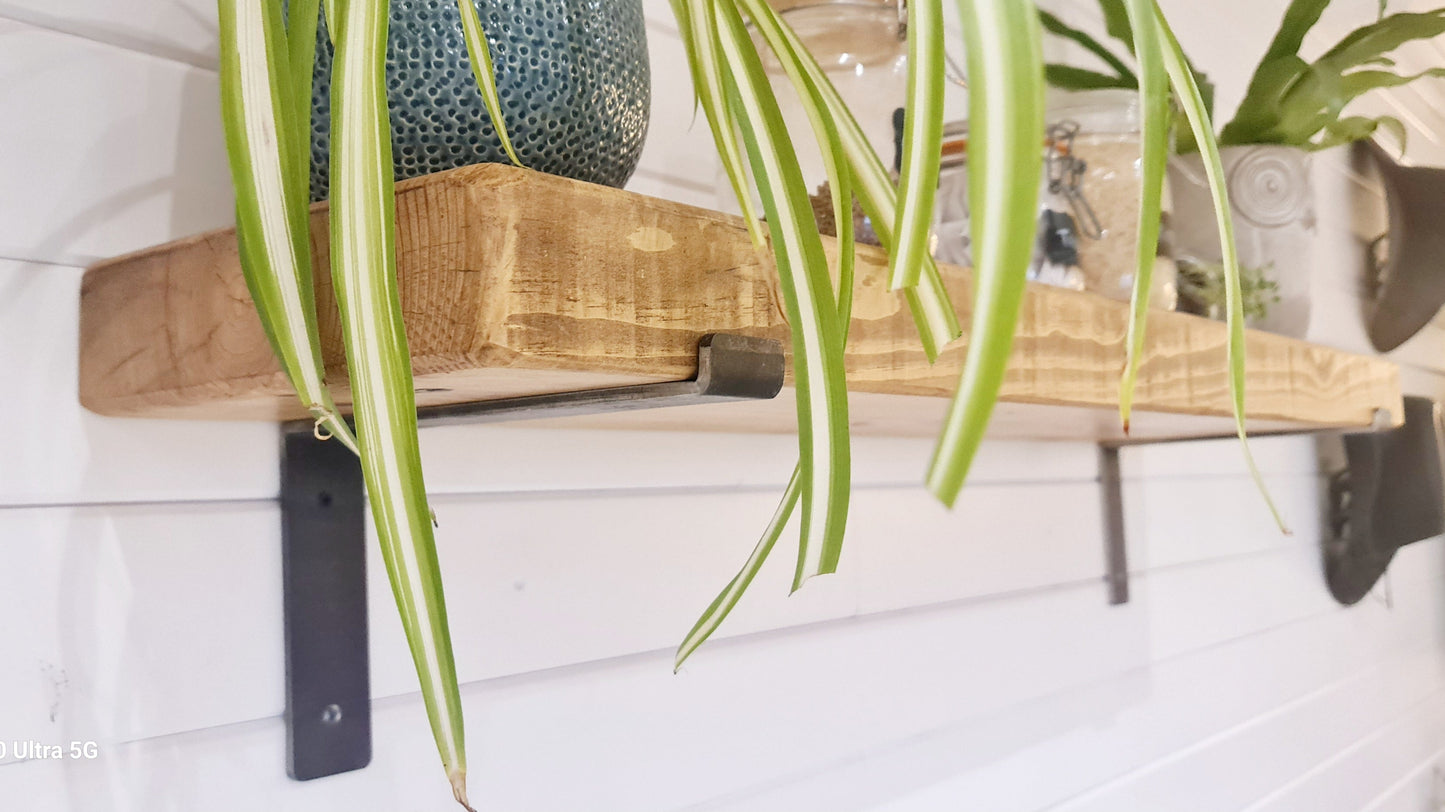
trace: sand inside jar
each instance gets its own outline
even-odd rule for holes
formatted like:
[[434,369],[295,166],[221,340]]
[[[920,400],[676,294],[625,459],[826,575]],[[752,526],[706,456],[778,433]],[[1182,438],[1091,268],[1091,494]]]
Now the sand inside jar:
[[[1073,141],[1074,154],[1087,165],[1081,184],[1082,195],[1097,217],[1103,233],[1098,240],[1084,234],[1087,229],[1078,214],[1069,210],[1081,226],[1078,241],[1079,267],[1084,276],[1086,289],[1112,298],[1126,300],[1131,298],[1136,258],[1140,188],[1140,141],[1137,134],[1091,135],[1083,132]],[[1057,201],[1054,205],[1069,206],[1065,201]]]

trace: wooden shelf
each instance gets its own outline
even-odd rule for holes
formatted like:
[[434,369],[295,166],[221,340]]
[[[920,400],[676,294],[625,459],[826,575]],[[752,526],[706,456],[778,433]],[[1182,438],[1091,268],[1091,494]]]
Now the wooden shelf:
[[[740,220],[719,213],[500,165],[482,164],[399,184],[397,196],[399,275],[420,403],[434,404],[686,378],[695,371],[697,340],[709,331],[787,338],[787,329],[768,257],[752,248]],[[270,352],[241,277],[233,231],[210,233],[102,263],[87,272],[82,288],[80,398],[89,409],[105,415],[274,421],[304,416]],[[1035,285],[1028,292],[994,434],[1014,438],[1117,439],[1116,401],[1128,306],[1097,296]],[[965,342],[959,341],[933,367],[926,363],[902,298],[886,290],[883,253],[860,247],[859,279],[848,357],[853,423],[860,433],[924,435],[934,434],[958,375]],[[1249,334],[1247,398],[1252,429],[1262,431],[1370,426],[1381,409],[1398,425],[1403,411],[1397,369],[1388,362],[1263,333]],[[1154,312],[1139,387],[1133,437],[1152,438],[1231,434],[1224,324],[1176,313]],[[791,389],[774,401],[668,409],[548,422],[572,425],[735,431],[788,431],[795,424]],[[324,357],[340,402],[346,401],[342,346],[328,272],[328,232],[325,210],[317,206],[311,220]],[[968,271],[945,267],[947,283],[966,320],[971,297]]]

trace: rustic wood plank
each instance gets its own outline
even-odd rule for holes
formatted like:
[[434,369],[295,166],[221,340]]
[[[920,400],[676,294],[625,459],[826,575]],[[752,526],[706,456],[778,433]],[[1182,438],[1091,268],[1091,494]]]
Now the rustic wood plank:
[[[499,165],[483,164],[399,184],[397,201],[400,284],[421,404],[435,404],[688,377],[695,372],[696,340],[707,331],[786,337],[787,329],[768,257],[753,248],[740,221],[720,213]],[[103,263],[87,272],[82,289],[80,394],[84,406],[106,415],[271,420],[303,416],[268,350],[240,273],[233,232],[207,234]],[[1025,301],[995,434],[1018,437],[1097,438],[1117,435],[1115,409],[1128,306],[1092,295],[1033,285]],[[861,432],[927,434],[936,428],[959,373],[965,342],[958,342],[933,366],[927,365],[902,298],[886,290],[883,253],[862,247],[848,360],[854,423]],[[1264,333],[1250,333],[1248,393],[1251,421],[1262,430],[1371,425],[1377,409],[1400,415],[1399,375],[1393,364]],[[1210,435],[1230,432],[1224,325],[1175,313],[1154,312],[1139,385],[1137,431],[1140,436]],[[659,411],[574,420],[573,424],[767,431],[789,430],[794,420],[789,398],[770,403]],[[312,233],[324,357],[339,402],[347,403],[341,336],[328,274],[328,231],[324,207],[313,210]],[[966,322],[970,298],[968,271],[947,267],[945,277]]]

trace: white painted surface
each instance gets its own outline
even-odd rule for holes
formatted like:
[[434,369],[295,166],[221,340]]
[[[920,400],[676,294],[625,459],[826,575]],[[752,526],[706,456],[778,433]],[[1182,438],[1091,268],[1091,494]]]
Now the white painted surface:
[[182,235],[231,224],[233,216],[217,106],[218,80],[213,72],[0,18],[0,110],[0,144],[5,145],[0,171],[0,257],[77,264],[130,251]]
[[[424,433],[471,739],[474,796],[482,809],[909,810],[1433,810],[1444,801],[1445,542],[1435,539],[1403,550],[1384,589],[1348,611],[1330,601],[1319,574],[1319,474],[1309,439],[1257,440],[1254,452],[1296,535],[1274,531],[1231,441],[1129,449],[1122,456],[1134,599],[1126,607],[1105,606],[1095,450],[1082,444],[988,444],[958,509],[944,512],[918,489],[929,442],[863,438],[855,448],[858,487],[843,572],[786,598],[791,562],[784,546],[723,632],[680,675],[671,675],[671,648],[752,546],[793,463],[787,438],[462,427]],[[275,428],[268,425],[109,420],[85,413],[75,402],[77,265],[228,221],[230,206],[215,106],[213,11],[205,0],[0,2],[0,317],[0,612],[0,743],[97,741],[97,760],[0,760],[0,808],[31,810],[451,809],[379,562],[371,565],[376,744],[373,765],[357,773],[301,784],[284,777]],[[647,0],[655,111],[635,190],[715,206],[714,165],[706,126],[692,124],[690,89],[666,2]],[[1316,161],[1321,227],[1314,338],[1362,352],[1360,256],[1380,225],[1362,206],[1379,193],[1350,174],[1337,153]],[[1197,4],[1168,2],[1183,40],[1221,84],[1221,100],[1234,100],[1284,1]],[[1445,392],[1445,332],[1435,324],[1394,354],[1414,391]],[[1438,83],[1378,102],[1429,128],[1443,126]],[[1321,46],[1371,10],[1340,3],[1311,44]],[[1419,133],[1412,156],[1445,164],[1431,132]]]

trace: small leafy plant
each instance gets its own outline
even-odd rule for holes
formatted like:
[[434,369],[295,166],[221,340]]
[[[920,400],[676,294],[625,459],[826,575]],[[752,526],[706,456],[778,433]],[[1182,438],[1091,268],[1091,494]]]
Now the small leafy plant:
[[[1431,68],[1416,74],[1398,74],[1392,52],[1408,42],[1431,39],[1445,32],[1445,7],[1425,12],[1387,14],[1386,3],[1380,2],[1378,19],[1354,30],[1312,63],[1298,55],[1305,36],[1317,23],[1331,0],[1292,0],[1268,49],[1257,66],[1236,115],[1218,134],[1219,146],[1274,144],[1317,150],[1368,138],[1383,127],[1404,147],[1405,127],[1392,116],[1369,117],[1343,115],[1350,102],[1374,90],[1401,86],[1423,78],[1445,76],[1445,68]],[[1097,69],[1051,63],[1045,70],[1050,85],[1067,90],[1138,87],[1138,77],[1126,60],[1089,34],[1042,10],[1040,16],[1046,30],[1085,49],[1102,63]],[[1121,0],[1098,0],[1108,34],[1133,54],[1133,43]],[[1175,148],[1182,153],[1198,150],[1193,133],[1181,128]],[[1206,108],[1212,110],[1212,88],[1198,71],[1194,71]]]
[[1318,21],[1329,0],[1294,0],[1287,9],[1277,34],[1256,69],[1238,113],[1219,133],[1221,145],[1278,144],[1317,150],[1368,138],[1382,127],[1393,134],[1403,149],[1406,129],[1397,118],[1387,117],[1344,116],[1345,106],[1372,90],[1401,86],[1425,77],[1445,76],[1445,68],[1432,68],[1417,74],[1398,74],[1391,53],[1406,42],[1430,39],[1445,33],[1445,7],[1421,13],[1398,13],[1381,16],[1376,22],[1357,28],[1313,62],[1307,62],[1297,54],[1304,37]]
[[[1222,264],[1181,260],[1178,263],[1178,290],[1182,309],[1188,304],[1188,311],[1216,318],[1223,313],[1226,296]],[[1260,267],[1241,267],[1242,308],[1247,321],[1266,317],[1271,307],[1280,301],[1279,286],[1271,277],[1272,265]]]
[[[420,467],[412,374],[396,280],[394,196],[384,75],[388,14],[384,0],[220,0],[223,110],[237,203],[237,234],[245,277],[279,361],[317,423],[318,437],[333,437],[359,454],[378,536],[442,762],[458,803],[467,804],[463,721],[432,524]],[[898,188],[825,73],[766,0],[672,0],[700,105],[757,246],[771,248],[792,334],[800,455],[781,503],[753,553],[684,639],[676,656],[678,667],[717,629],[748,587],[797,511],[801,525],[793,589],[837,568],[845,534],[851,477],[844,355],[855,276],[852,200],[862,205],[890,258],[889,282],[913,314],[923,351],[931,361],[962,331],[927,245],[942,144],[943,0],[909,2],[909,77],[900,184]],[[1032,255],[1044,122],[1040,20],[1029,0],[958,0],[967,49],[970,87],[973,313],[960,383],[925,479],[940,501],[952,506],[964,483],[1002,386]],[[1243,315],[1241,290],[1222,172],[1203,92],[1154,0],[1121,0],[1114,25],[1138,59],[1133,81],[1144,101],[1142,184],[1137,274],[1128,335],[1129,358],[1121,385],[1121,413],[1126,427],[1146,326],[1148,289],[1158,240],[1160,201],[1171,121],[1170,88],[1202,152],[1221,231],[1230,377],[1239,436],[1244,439]],[[320,359],[308,242],[306,144],[316,34],[322,5],[336,49],[332,84],[331,271],[341,317],[355,414],[355,431],[341,418],[326,388]],[[748,25],[779,61],[807,112],[827,171],[839,247],[837,266],[830,269],[798,160]],[[472,0],[458,0],[471,64],[493,124],[510,156],[487,47]],[[751,201],[756,188],[765,221]]]

